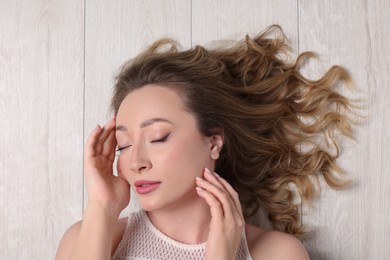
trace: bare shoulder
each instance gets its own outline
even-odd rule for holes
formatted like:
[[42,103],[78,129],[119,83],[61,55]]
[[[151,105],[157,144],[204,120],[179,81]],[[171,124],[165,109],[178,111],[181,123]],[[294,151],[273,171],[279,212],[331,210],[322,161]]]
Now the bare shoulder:
[[298,239],[291,235],[276,231],[269,231],[256,227],[252,225],[246,224],[245,231],[249,250],[251,255],[254,260],[261,259],[276,259],[274,260],[282,259],[299,260],[303,260],[310,259],[302,243]]
[[68,259],[73,248],[76,240],[81,228],[82,221],[78,221],[69,227],[63,236],[58,247],[56,255],[56,260]]
[[[82,221],[80,220],[69,227],[63,236],[58,247],[56,255],[56,260],[68,259],[71,252],[74,246],[82,225]],[[117,222],[114,228],[113,234],[112,245],[112,254],[114,253],[122,238],[126,228],[128,219],[127,217],[123,218],[120,218]]]

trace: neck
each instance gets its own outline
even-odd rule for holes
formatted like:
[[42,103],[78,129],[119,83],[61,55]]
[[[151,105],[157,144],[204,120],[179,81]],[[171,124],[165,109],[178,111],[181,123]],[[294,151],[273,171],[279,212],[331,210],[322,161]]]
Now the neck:
[[179,242],[187,244],[199,244],[205,242],[207,239],[211,218],[210,209],[206,202],[196,194],[194,195],[198,198],[191,203],[171,208],[148,212],[148,216],[150,220],[156,228],[169,237]]

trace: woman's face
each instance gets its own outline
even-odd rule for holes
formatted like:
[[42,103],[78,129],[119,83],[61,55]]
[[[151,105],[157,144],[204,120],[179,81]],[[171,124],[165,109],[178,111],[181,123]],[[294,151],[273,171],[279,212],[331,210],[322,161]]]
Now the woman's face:
[[196,192],[195,176],[202,176],[204,167],[213,170],[214,161],[212,154],[214,137],[204,137],[197,128],[195,117],[186,111],[181,98],[175,91],[169,88],[156,85],[148,85],[133,91],[123,100],[117,114],[116,136],[120,153],[118,161],[118,173],[126,179],[138,195],[141,206],[148,211],[187,205],[191,201],[200,199]]

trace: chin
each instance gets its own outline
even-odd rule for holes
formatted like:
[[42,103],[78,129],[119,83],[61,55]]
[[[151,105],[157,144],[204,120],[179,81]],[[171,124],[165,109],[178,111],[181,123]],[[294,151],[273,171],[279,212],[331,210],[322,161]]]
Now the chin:
[[160,209],[162,205],[158,201],[146,198],[139,198],[139,203],[141,208],[146,211],[151,212],[149,211],[154,211]]

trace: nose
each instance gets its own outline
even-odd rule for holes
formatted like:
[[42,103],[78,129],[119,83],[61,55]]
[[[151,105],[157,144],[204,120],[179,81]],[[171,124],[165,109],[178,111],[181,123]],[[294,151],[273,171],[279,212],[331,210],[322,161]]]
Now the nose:
[[145,149],[142,145],[137,145],[139,146],[133,146],[129,160],[128,165],[128,166],[131,172],[136,173],[138,174],[149,170],[152,166],[151,162]]

